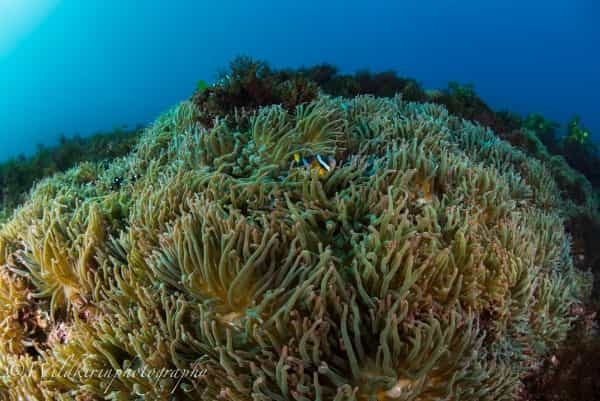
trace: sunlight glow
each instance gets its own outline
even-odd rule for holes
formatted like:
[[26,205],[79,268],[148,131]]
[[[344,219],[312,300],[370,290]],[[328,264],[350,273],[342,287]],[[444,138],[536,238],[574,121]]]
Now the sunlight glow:
[[0,57],[7,55],[13,48],[39,25],[45,18],[58,4],[60,0],[0,0]]

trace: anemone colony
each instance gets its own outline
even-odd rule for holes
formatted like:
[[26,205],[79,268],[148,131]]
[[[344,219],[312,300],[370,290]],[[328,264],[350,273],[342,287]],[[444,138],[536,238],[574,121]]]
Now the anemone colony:
[[[548,165],[525,155],[480,126],[452,116],[442,106],[363,96],[347,99],[324,96],[290,109],[277,105],[262,107],[248,117],[248,124],[230,124],[218,117],[209,128],[195,103],[185,101],[156,120],[128,156],[114,160],[108,169],[89,162],[39,183],[28,200],[0,229],[0,398],[4,400],[351,400],[513,400],[524,374],[563,341],[575,316],[572,310],[590,291],[590,278],[573,267],[569,239],[562,228],[566,207]],[[131,373],[158,368],[203,371],[201,377],[157,377]],[[318,156],[336,163],[328,171],[294,161]],[[110,380],[88,372],[120,372]]]

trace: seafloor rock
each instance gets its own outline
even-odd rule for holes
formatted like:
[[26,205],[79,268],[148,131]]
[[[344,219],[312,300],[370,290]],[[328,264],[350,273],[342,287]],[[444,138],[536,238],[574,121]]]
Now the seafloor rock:
[[290,111],[278,106],[263,107],[252,117],[249,129],[236,130],[220,119],[203,129],[196,106],[188,101],[164,114],[146,131],[133,153],[105,168],[90,162],[40,183],[23,206],[0,229],[0,398],[7,400],[334,400],[512,400],[523,377],[563,341],[574,317],[571,310],[589,293],[590,277],[574,269],[562,220],[564,205],[548,168],[480,127],[451,116],[440,106],[366,97],[344,100],[324,97]]

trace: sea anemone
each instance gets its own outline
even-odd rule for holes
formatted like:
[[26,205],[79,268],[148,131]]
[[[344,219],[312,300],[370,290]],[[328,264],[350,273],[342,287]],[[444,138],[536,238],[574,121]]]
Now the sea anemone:
[[[290,110],[276,105],[257,109],[246,129],[218,119],[204,125],[196,105],[186,101],[160,117],[143,135],[134,152],[99,171],[93,184],[79,180],[78,168],[40,182],[28,200],[0,230],[0,317],[0,338],[9,345],[0,347],[0,395],[7,400],[169,399],[236,400],[512,400],[526,372],[565,339],[573,319],[569,310],[589,292],[589,277],[573,268],[556,185],[544,164],[526,156],[481,127],[449,115],[445,107],[365,96],[347,99],[323,97]],[[337,164],[328,174],[294,166],[294,155],[330,155]],[[47,315],[47,328],[34,325],[35,313],[19,313],[23,309]],[[140,373],[161,370],[181,375],[156,377]],[[115,177],[140,177],[112,187]],[[50,374],[71,371],[97,372],[93,374]],[[104,371],[116,372],[110,380],[99,375]],[[201,370],[201,377],[180,373]]]

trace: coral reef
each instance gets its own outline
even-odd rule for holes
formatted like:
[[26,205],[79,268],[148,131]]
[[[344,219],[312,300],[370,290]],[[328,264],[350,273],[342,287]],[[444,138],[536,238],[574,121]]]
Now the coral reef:
[[567,135],[563,139],[561,144],[565,157],[572,166],[583,173],[596,187],[600,187],[600,158],[598,155],[598,149],[591,139],[591,134],[589,130],[581,125],[580,117],[575,114],[568,125]]
[[77,135],[71,138],[60,136],[58,145],[53,147],[38,146],[37,152],[31,157],[20,156],[0,163],[0,222],[7,219],[10,215],[13,209],[25,200],[27,192],[32,188],[33,184],[41,179],[66,170],[82,162],[98,162],[103,161],[108,162],[116,157],[120,157],[129,153],[139,138],[143,127],[139,126],[133,130],[118,128],[109,133],[101,132],[84,138]]
[[600,373],[600,341],[598,335],[595,312],[579,307],[576,313],[581,315],[561,349],[549,356],[538,368],[525,378],[525,385],[521,390],[519,400],[536,401],[568,401],[597,400],[600,394],[600,384],[598,380]]
[[[219,96],[209,95],[204,88],[191,98],[200,110],[200,121],[205,124],[217,116],[228,121],[231,126],[247,128],[249,118],[259,105],[282,104],[290,106],[316,98],[316,91],[292,91],[310,94],[298,100],[297,95],[287,99],[285,93],[274,89],[280,86],[295,87],[294,81],[313,87],[306,82],[313,82],[325,93],[335,96],[351,97],[362,94],[389,97],[397,93],[401,94],[404,100],[435,103],[445,106],[450,114],[490,128],[495,134],[544,164],[556,182],[559,196],[564,204],[562,210],[567,230],[572,235],[576,265],[583,270],[592,269],[600,281],[600,249],[596,246],[600,225],[600,204],[598,192],[600,185],[600,159],[590,140],[589,131],[581,126],[580,119],[574,118],[570,124],[567,135],[563,138],[557,137],[558,124],[548,120],[539,114],[532,113],[523,118],[513,113],[493,111],[477,94],[473,86],[451,81],[445,90],[424,91],[415,80],[401,77],[391,71],[374,74],[363,70],[353,75],[341,74],[333,65],[325,64],[297,69],[273,70],[266,63],[242,56],[232,62],[229,71],[221,74],[222,78],[212,90]],[[567,138],[580,138],[573,141]],[[600,284],[594,287],[600,290]]]
[[[400,96],[339,98],[316,94],[310,81],[273,81],[267,87],[254,80],[265,71],[257,70],[243,78],[247,85],[237,86],[238,77],[208,88],[161,116],[144,132],[133,152],[106,165],[88,162],[38,183],[25,203],[0,228],[0,398],[6,400],[374,400],[512,400],[522,387],[522,380],[562,344],[578,315],[574,312],[589,295],[592,279],[574,267],[564,220],[572,205],[561,195],[548,163],[528,156],[483,127],[449,114],[444,106],[409,102]],[[298,160],[332,160],[329,170]],[[203,375],[151,375],[160,371],[199,372]],[[289,94],[272,97],[272,88]],[[106,371],[119,373],[109,378],[100,375]]]
[[231,62],[228,70],[221,73],[216,85],[207,88],[203,83],[192,99],[201,111],[200,120],[209,126],[216,117],[225,118],[238,124],[247,122],[249,116],[257,107],[281,103],[289,110],[302,103],[316,99],[319,90],[333,96],[351,97],[368,94],[380,97],[392,97],[400,93],[406,101],[431,102],[445,106],[451,114],[480,124],[491,129],[502,138],[518,146],[533,133],[550,154],[564,157],[570,166],[586,176],[596,189],[600,188],[600,157],[592,145],[590,132],[581,126],[577,118],[573,119],[564,138],[557,138],[556,132],[558,125],[533,112],[524,118],[506,111],[495,111],[477,94],[473,85],[451,81],[444,90],[424,90],[415,79],[402,77],[391,71],[377,73],[361,70],[354,74],[341,74],[335,66],[324,64],[296,69],[274,70],[265,62],[246,57],[238,57]]
[[302,74],[286,70],[278,71],[272,70],[266,62],[254,60],[248,57],[238,57],[230,63],[229,71],[220,73],[217,85],[202,88],[196,91],[192,99],[201,111],[198,117],[205,126],[211,126],[217,118],[235,121],[239,125],[247,121],[250,113],[259,107],[268,105],[281,104],[289,110],[293,110],[297,106],[317,98],[319,89],[317,84]]
[[556,132],[560,126],[558,123],[548,120],[538,113],[530,113],[521,121],[521,127],[534,132],[539,140],[546,146],[551,153],[555,154],[559,152],[558,140],[556,136]]

